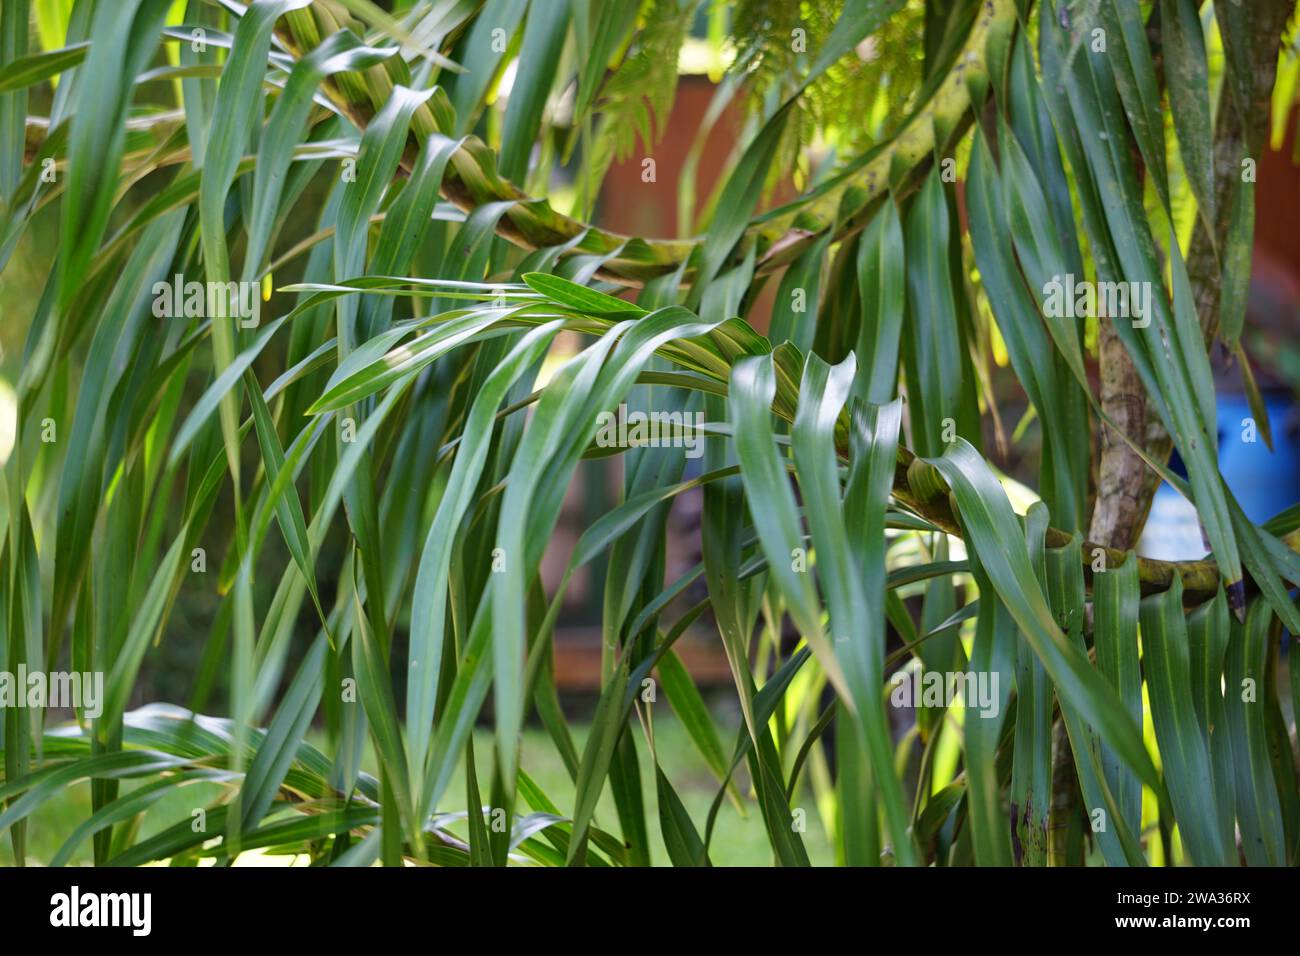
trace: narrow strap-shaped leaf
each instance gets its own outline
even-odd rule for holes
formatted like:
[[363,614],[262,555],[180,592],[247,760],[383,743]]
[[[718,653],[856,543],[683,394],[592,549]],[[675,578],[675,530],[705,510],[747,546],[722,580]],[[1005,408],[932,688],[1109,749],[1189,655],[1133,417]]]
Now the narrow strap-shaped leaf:
[[772,163],[775,159],[785,126],[793,106],[793,99],[775,111],[752,140],[731,172],[720,194],[708,234],[701,247],[699,268],[687,302],[689,306],[698,308],[704,296],[737,242],[745,232],[746,225],[757,203]]
[[996,753],[1014,681],[1016,657],[1016,634],[1014,622],[976,559],[971,570],[981,594],[969,670],[977,687],[981,678],[989,682],[991,697],[988,708],[981,707],[984,702],[965,701],[963,710],[967,795],[974,856],[977,864],[984,866],[1011,866],[1013,861],[1009,816],[1001,794]]
[[625,724],[623,718],[626,713],[625,692],[628,686],[628,658],[624,656],[605,685],[592,722],[594,729],[585,746],[576,783],[575,809],[573,815],[573,835],[566,861],[567,865],[581,864],[586,842],[586,833],[617,745],[619,735],[624,732]]
[[1245,323],[1249,291],[1249,280],[1256,221],[1254,180],[1238,177],[1231,180],[1228,204],[1228,229],[1226,242],[1222,250],[1223,264],[1219,307],[1220,311],[1219,332],[1230,349],[1238,345]]
[[1284,866],[1287,858],[1281,811],[1269,755],[1265,712],[1267,693],[1264,683],[1268,678],[1266,668],[1267,648],[1272,621],[1267,604],[1257,599],[1248,609],[1245,623],[1231,622],[1224,682],[1224,702],[1232,745],[1237,821],[1241,834],[1241,848],[1247,863],[1253,866]]
[[[800,836],[791,830],[788,800],[782,806],[765,791],[780,773],[762,768],[781,765],[768,720],[789,680],[811,653],[804,647],[791,656],[759,690],[749,664],[749,643],[766,579],[753,580],[744,573],[746,538],[743,482],[737,475],[705,486],[701,539],[703,564],[711,606],[738,693],[743,722],[727,780],[743,760],[748,759],[761,813],[777,859],[784,865],[801,865],[807,855]],[[737,464],[736,443],[710,439],[706,444],[704,463],[709,472],[722,470]],[[705,394],[705,410],[710,419],[722,420],[728,417],[725,397]],[[706,826],[705,845],[710,844],[718,811],[725,796],[725,786],[718,789]]]
[[[523,615],[526,584],[542,557],[543,548],[553,529],[571,474],[596,427],[592,409],[606,409],[621,402],[642,369],[661,345],[674,339],[704,335],[718,324],[700,321],[688,311],[672,305],[628,324],[624,335],[608,334],[583,354],[583,365],[567,387],[549,387],[539,402],[510,469],[498,524],[497,545],[506,562],[505,571],[493,581],[495,697],[499,760],[503,777],[513,789],[524,698],[523,672],[526,642]],[[612,347],[609,364],[599,369],[599,356]]]
[[[902,866],[917,862],[902,788],[896,776],[885,769],[890,766],[891,740],[881,701],[884,637],[880,624],[884,605],[883,521],[885,502],[880,492],[879,475],[870,474],[874,442],[864,444],[863,481],[864,508],[873,514],[854,515],[877,526],[862,528],[869,542],[880,541],[865,557],[871,570],[862,567],[848,543],[849,527],[841,501],[834,438],[837,421],[851,389],[857,363],[851,358],[832,368],[814,354],[807,358],[800,390],[800,403],[792,430],[794,455],[817,559],[817,575],[827,596],[834,653],[843,671],[855,719],[860,721],[891,836],[894,856]],[[879,449],[887,462],[891,456],[887,436]],[[786,559],[769,551],[769,564]],[[773,569],[778,581],[785,575]],[[871,536],[879,528],[879,539]]]
[[[1164,146],[1163,123],[1159,89],[1146,28],[1139,6],[1116,0],[1103,0],[1098,9],[1098,15],[1107,41],[1115,45],[1114,76],[1143,160],[1153,176],[1154,185],[1166,208],[1170,205]],[[1176,77],[1176,82],[1183,83],[1183,77]]]
[[[348,278],[363,271],[366,254],[369,218],[378,208],[396,170],[405,148],[410,122],[417,109],[432,97],[433,90],[417,91],[398,85],[363,135],[357,158],[355,182],[346,182],[339,208],[334,243],[334,269],[336,278]],[[340,357],[347,356],[357,345],[356,315],[357,303],[353,296],[338,299],[336,310]]]
[[861,313],[856,351],[862,371],[855,381],[854,396],[875,404],[884,404],[894,397],[905,304],[905,258],[903,233],[896,203],[889,196],[866,229],[859,245],[856,264]]
[[275,493],[268,504],[274,509],[288,548],[306,581],[323,623],[325,619],[317,588],[315,570],[310,557],[310,547],[305,519],[298,493],[290,481],[277,481],[286,464],[285,455],[273,420],[255,375],[250,369],[246,371],[249,397],[253,410],[253,417],[269,488]]
[[[14,0],[0,7],[0,128],[0,141],[4,141],[0,153],[0,202],[7,203],[14,194],[22,174],[28,103],[26,87],[71,65],[67,60],[68,51],[58,50],[28,56],[30,8],[29,0]],[[74,63],[84,54],[85,44],[80,44],[80,51],[73,49]]]
[[323,691],[323,668],[327,643],[321,636],[313,644],[303,661],[262,740],[257,747],[256,754],[246,773],[240,805],[245,829],[256,827],[265,815],[286,776],[310,725]]
[[80,779],[128,779],[185,765],[190,761],[185,757],[144,750],[128,750],[92,756],[80,761],[47,768],[19,778],[0,787],[0,795],[8,800],[6,808],[0,815],[0,832],[25,818],[72,783]]
[[468,70],[449,79],[448,86],[450,102],[456,117],[456,136],[462,136],[470,132],[479,114],[479,107],[502,63],[508,61],[508,48],[498,41],[502,37],[508,40],[515,35],[528,7],[528,0],[488,0],[468,28],[458,46],[459,59],[466,64]]
[[[1053,687],[1043,663],[1022,631],[1018,631],[1016,654],[1017,676],[1017,702],[1010,800],[1013,857],[1016,865],[1047,866],[1049,812],[1051,804]],[[1044,563],[1044,537],[1049,518],[1046,508],[1031,506],[1024,519],[1026,545],[1032,567],[1037,571]]]
[[1055,364],[1044,362],[1042,356],[1051,350],[1053,344],[1017,266],[1002,189],[985,136],[977,129],[968,175],[966,193],[973,249],[983,285],[1015,372],[1043,424],[1044,452],[1040,466],[1041,494],[1055,516],[1082,515],[1080,475],[1087,471],[1074,461],[1067,406],[1062,393],[1067,386],[1056,373]]
[[[387,211],[369,265],[371,272],[383,274],[397,274],[407,271],[414,256],[429,236],[432,212],[435,207],[448,161],[460,142],[433,133],[425,142],[403,190]],[[361,338],[366,342],[389,328],[395,300],[390,296],[362,299]]]
[[[384,651],[378,644],[370,629],[367,616],[362,609],[358,583],[354,577],[353,593],[355,630],[351,644],[353,666],[357,681],[357,694],[364,708],[374,740],[377,753],[386,777],[392,779],[392,789],[388,791],[401,813],[399,825],[406,824],[413,845],[419,845],[423,831],[422,822],[414,818],[406,758]],[[354,560],[354,575],[357,564]]]
[[247,370],[289,316],[285,316],[263,327],[247,349],[225,366],[223,370],[194,404],[171,443],[170,461],[173,465],[182,457],[219,403],[225,400]]
[[[80,288],[91,260],[107,226],[117,185],[117,175],[125,144],[125,121],[133,89],[132,80],[153,52],[169,0],[124,0],[115,4],[97,4],[90,32],[95,39],[80,70],[69,142],[66,199],[62,204],[59,288],[59,306],[66,307]],[[27,3],[5,4],[4,27],[7,33],[18,28],[14,18],[23,17],[22,34],[26,34]],[[25,139],[25,109],[18,116],[14,139],[9,141],[21,152]],[[260,69],[253,74],[253,83],[260,82]],[[26,97],[20,93],[0,98],[10,102],[14,96]],[[17,43],[16,35],[8,42]],[[0,194],[10,191],[0,187]]]
[[101,494],[106,473],[116,464],[106,458],[106,420],[108,410],[101,397],[116,388],[123,373],[112,361],[114,354],[133,354],[152,320],[144,309],[150,289],[168,274],[180,237],[184,216],[178,211],[152,223],[120,272],[122,283],[104,305],[82,373],[68,449],[62,468],[58,495],[60,514],[57,531],[51,620],[64,622],[77,580],[85,567],[90,551],[87,543],[102,505]]
[[194,769],[174,772],[142,784],[93,813],[77,826],[50,860],[50,866],[59,867],[67,865],[78,847],[85,839],[115,824],[137,817],[164,798],[177,792],[178,788],[196,782],[222,783],[228,776],[224,771],[209,769]]
[[1182,583],[1176,580],[1171,590],[1145,599],[1140,607],[1144,654],[1144,669],[1150,694],[1152,717],[1164,772],[1170,783],[1170,797],[1184,843],[1191,860],[1198,865],[1229,865],[1233,860],[1219,830],[1208,744],[1197,723],[1192,697],[1186,621],[1181,609]]
[[[1138,629],[1140,594],[1136,557],[1131,556],[1117,567],[1106,567],[1093,571],[1094,643],[1098,668],[1118,693],[1124,708],[1136,726],[1142,727],[1142,678],[1138,649]],[[1103,737],[1100,758],[1107,785],[1114,795],[1125,823],[1134,834],[1141,831],[1141,782]]]
[[279,200],[294,149],[303,136],[315,91],[325,77],[340,71],[362,70],[379,62],[396,52],[364,46],[353,32],[344,30],[331,35],[295,64],[260,136],[251,207],[252,215],[248,225],[248,240],[243,269],[243,278],[250,281],[262,267],[279,210]]
[[1225,711],[1224,694],[1225,656],[1230,637],[1229,618],[1226,596],[1221,589],[1214,598],[1195,610],[1187,619],[1188,648],[1190,663],[1193,700],[1197,719],[1209,749],[1221,840],[1229,848],[1235,846],[1234,807],[1234,775],[1230,728]]
[[546,350],[559,327],[553,323],[528,332],[498,366],[474,400],[463,433],[467,440],[460,446],[447,485],[447,491],[439,505],[422,550],[414,588],[407,676],[406,719],[409,765],[417,769],[425,766],[436,706],[445,631],[447,569],[456,532],[473,499],[489,449],[490,423],[502,398],[514,382]]
[[1002,598],[1033,651],[1052,678],[1061,697],[1077,708],[1083,718],[1114,744],[1117,752],[1151,788],[1160,791],[1160,780],[1131,719],[1123,710],[1115,691],[1099,676],[1080,649],[1069,643],[1056,624],[1032,570],[1024,541],[1005,493],[983,460],[970,445],[959,438],[942,457],[929,460],[949,482],[962,516],[963,525],[970,533],[969,544],[976,549],[996,592]]
[[[635,738],[629,726],[625,728],[615,747],[608,774],[608,784],[613,797],[629,865],[640,867],[652,866],[647,818],[640,767]],[[684,833],[684,822],[679,819],[674,822],[675,827]]]
[[[7,94],[36,85],[75,66],[84,60],[90,45],[88,40],[57,49],[22,55],[6,53],[6,64],[0,71],[0,93]],[[13,6],[14,24],[18,23],[17,12],[23,4],[19,3]],[[17,30],[7,35],[15,37],[13,42],[17,43]],[[25,110],[21,116],[26,119]],[[9,183],[11,191],[14,183]],[[13,29],[6,25],[7,30]]]
[[921,455],[939,454],[951,434],[963,434],[977,441],[972,408],[963,404],[965,364],[963,354],[965,336],[957,319],[949,256],[950,229],[949,210],[938,167],[934,168],[908,209],[906,226],[907,294],[908,312],[902,335],[902,357],[908,384],[909,420],[912,447]]
[[725,777],[727,758],[713,718],[690,673],[675,652],[669,650],[658,661],[658,674],[674,713],[682,724],[702,757],[720,781]]
[[1200,209],[1200,215],[1213,235],[1216,220],[1213,159],[1214,140],[1210,106],[1209,75],[1205,41],[1197,3],[1193,0],[1160,0],[1162,49],[1170,106],[1184,168]]
[[566,306],[588,315],[599,315],[611,318],[626,318],[646,314],[646,310],[640,306],[558,276],[537,272],[529,272],[522,276],[525,283],[536,292]]
[[571,7],[569,3],[535,3],[530,3],[518,65],[518,72],[503,124],[502,143],[498,166],[501,175],[515,181],[522,181],[527,169],[529,155],[541,123],[542,111],[553,83],[570,20]]
[[797,628],[813,649],[835,688],[848,699],[853,699],[836,656],[823,628],[817,590],[811,576],[796,569],[795,557],[803,536],[798,525],[794,496],[773,437],[770,407],[776,388],[771,358],[751,357],[738,362],[733,368],[728,399],[728,414],[735,430],[734,438],[750,513],[769,562],[769,572],[782,593]]
[[839,721],[835,738],[838,849],[844,866],[874,866],[880,864],[881,836],[878,821],[878,806],[872,782],[866,744],[860,724],[843,701],[837,701],[835,705]]
[[773,312],[769,328],[769,337],[775,344],[790,340],[803,352],[809,351],[812,346],[819,309],[821,277],[831,236],[829,232],[808,247],[784,273],[773,307]]
[[631,5],[598,4],[583,0],[573,5],[575,39],[581,51],[576,103],[574,107],[575,119],[583,120],[592,105],[611,60],[629,29],[635,22],[638,10]]
[[[213,119],[203,163],[199,193],[201,243],[206,280],[222,289],[231,277],[225,220],[226,198],[237,172],[251,130],[246,117],[261,115],[262,80],[275,22],[284,12],[305,7],[310,0],[258,0],[247,7],[237,26],[233,47],[224,67],[212,113]],[[238,429],[238,392],[223,394],[217,404],[228,465],[238,487],[239,464]],[[237,338],[232,319],[215,317],[212,332],[216,368],[220,377],[236,359]]]
[[656,762],[655,771],[661,829],[666,849],[674,866],[712,866],[706,848],[685,807],[660,766]]
[[[1061,710],[1074,760],[1078,782],[1091,832],[1109,866],[1145,863],[1137,837],[1139,830],[1131,830],[1106,784],[1100,760],[1099,734],[1081,716],[1069,701],[1061,700]],[[1085,612],[1081,549],[1081,535],[1076,532],[1067,546],[1045,550],[1045,570],[1048,599],[1058,624],[1073,644],[1086,654],[1083,632]],[[1070,856],[1069,835],[1073,821],[1054,821],[1053,826],[1064,828],[1067,860]],[[1062,837],[1059,829],[1053,836]]]

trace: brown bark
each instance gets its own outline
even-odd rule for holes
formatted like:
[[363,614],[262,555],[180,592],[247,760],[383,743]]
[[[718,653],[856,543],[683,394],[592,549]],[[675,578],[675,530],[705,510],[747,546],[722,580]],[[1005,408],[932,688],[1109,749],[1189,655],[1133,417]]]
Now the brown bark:
[[[1100,429],[1100,452],[1098,472],[1098,491],[1088,535],[1095,542],[1121,550],[1128,550],[1134,546],[1144,524],[1151,500],[1147,492],[1147,469],[1139,456],[1109,428]],[[1100,322],[1099,360],[1101,405],[1119,429],[1134,442],[1147,447],[1147,404],[1145,391],[1136,370],[1110,320]]]

